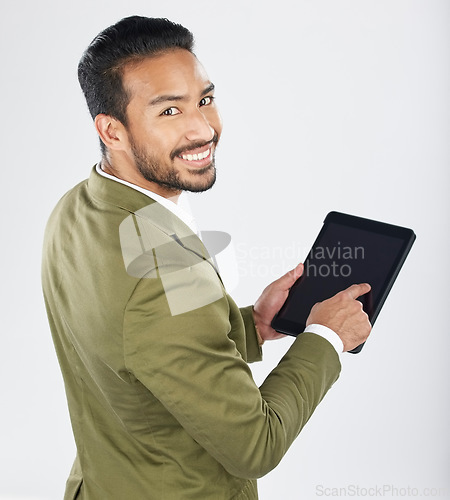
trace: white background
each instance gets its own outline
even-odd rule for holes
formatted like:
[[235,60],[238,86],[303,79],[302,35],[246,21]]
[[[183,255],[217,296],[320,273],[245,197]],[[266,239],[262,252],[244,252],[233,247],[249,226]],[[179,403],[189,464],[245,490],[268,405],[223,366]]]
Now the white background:
[[[59,500],[75,453],[61,377],[53,349],[40,290],[40,259],[42,236],[49,213],[62,194],[87,175],[99,156],[97,139],[77,82],[76,69],[80,54],[99,31],[123,17],[134,14],[170,18],[187,26],[196,36],[197,53],[217,87],[217,100],[226,126],[217,156],[218,182],[208,194],[190,195],[190,203],[201,229],[226,231],[232,235],[241,277],[232,295],[241,306],[253,302],[264,286],[304,258],[327,212],[337,210],[414,228],[418,238],[362,354],[345,356],[342,375],[276,470],[260,481],[260,499],[308,500],[332,495],[326,488],[361,488],[360,498],[376,492],[368,488],[385,487],[385,497],[422,498],[423,489],[448,487],[450,452],[448,287],[450,128],[450,2],[445,0],[312,0],[257,2],[234,0],[219,3],[187,0],[42,2],[2,2],[0,21],[1,72],[2,234],[2,316],[0,446],[0,499]],[[290,339],[265,346],[265,363],[253,369],[258,384],[286,350]]]

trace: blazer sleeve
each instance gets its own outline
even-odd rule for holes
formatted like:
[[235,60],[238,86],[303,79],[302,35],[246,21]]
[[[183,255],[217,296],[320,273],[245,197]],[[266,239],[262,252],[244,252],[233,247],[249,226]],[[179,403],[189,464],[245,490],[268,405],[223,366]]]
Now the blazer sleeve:
[[252,306],[248,306],[243,308],[240,308],[240,312],[244,323],[246,343],[246,353],[247,357],[246,361],[250,363],[260,361],[262,360],[262,349],[259,343],[254,322],[253,315]]
[[[242,478],[259,478],[276,466],[327,391],[338,377],[340,369],[339,359],[334,349],[325,339],[313,334],[305,333],[297,337],[284,357],[259,388],[255,384],[246,361],[240,353],[233,338],[240,331],[243,336],[245,327],[252,333],[251,311],[247,308],[242,312],[225,296],[199,308],[173,315],[168,306],[164,287],[159,279],[140,279],[124,311],[124,352],[127,369],[160,401],[193,439],[197,442],[231,474]],[[250,357],[257,357],[254,332],[250,344]]]

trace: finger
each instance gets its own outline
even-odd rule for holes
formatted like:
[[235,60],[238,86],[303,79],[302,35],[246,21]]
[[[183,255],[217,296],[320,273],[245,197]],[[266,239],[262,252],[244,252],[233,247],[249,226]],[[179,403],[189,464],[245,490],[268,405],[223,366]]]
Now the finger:
[[292,270],[288,272],[277,280],[275,282],[280,288],[284,290],[288,290],[303,273],[304,266],[301,262]]
[[367,293],[371,290],[371,286],[367,283],[363,283],[361,284],[355,284],[350,286],[350,287],[343,291],[343,293],[349,294],[352,299],[356,299],[361,296]]

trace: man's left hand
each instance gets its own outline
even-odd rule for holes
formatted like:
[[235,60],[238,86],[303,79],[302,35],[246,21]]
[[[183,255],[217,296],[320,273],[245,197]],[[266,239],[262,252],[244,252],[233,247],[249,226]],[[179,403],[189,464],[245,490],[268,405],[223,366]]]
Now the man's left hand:
[[290,271],[283,276],[266,287],[256,302],[253,309],[253,315],[257,331],[262,341],[278,339],[286,336],[279,333],[270,326],[273,318],[283,305],[288,295],[289,290],[295,282],[303,273],[303,264],[299,264],[296,268]]

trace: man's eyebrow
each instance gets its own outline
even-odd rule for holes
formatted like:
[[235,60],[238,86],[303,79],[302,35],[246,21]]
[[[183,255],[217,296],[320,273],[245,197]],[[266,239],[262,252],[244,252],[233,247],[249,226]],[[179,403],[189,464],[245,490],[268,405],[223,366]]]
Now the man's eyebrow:
[[[153,106],[158,105],[165,102],[186,100],[188,96],[180,95],[173,95],[165,94],[167,95],[162,95],[155,98],[151,101],[150,100],[150,105]],[[202,91],[201,96],[202,97],[211,92],[215,89],[215,84],[211,83]]]
[[211,92],[214,91],[215,87],[216,86],[212,83],[210,83],[204,90],[201,94],[202,97]]
[[177,95],[161,95],[150,101],[150,105],[152,106],[160,104],[164,102],[171,101],[179,101],[184,100],[187,98],[185,96]]

